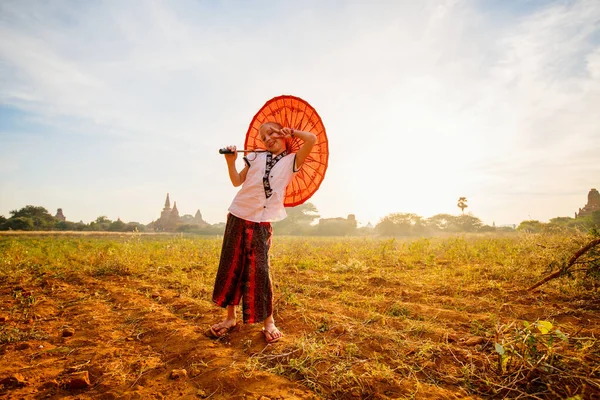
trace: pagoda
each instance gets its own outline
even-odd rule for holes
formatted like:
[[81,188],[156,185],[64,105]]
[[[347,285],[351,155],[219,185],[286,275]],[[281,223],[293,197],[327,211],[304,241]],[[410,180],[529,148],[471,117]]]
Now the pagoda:
[[157,231],[175,231],[180,225],[192,225],[200,227],[205,227],[210,225],[203,220],[203,219],[199,209],[194,216],[188,214],[181,216],[175,201],[172,208],[171,208],[169,192],[167,194],[163,209],[160,216],[157,220],[150,223],[149,227]]
[[62,208],[58,208],[57,211],[56,216],[55,214],[54,218],[60,221],[66,221],[66,217],[64,216]]
[[575,218],[582,217],[591,216],[594,211],[600,211],[600,194],[596,188],[592,188],[588,194],[588,201],[586,205],[582,208],[580,208],[578,213],[575,213]]

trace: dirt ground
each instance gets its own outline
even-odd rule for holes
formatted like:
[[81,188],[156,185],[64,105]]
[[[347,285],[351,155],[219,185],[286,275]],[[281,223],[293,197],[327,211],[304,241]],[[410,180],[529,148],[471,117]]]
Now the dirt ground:
[[[243,325],[217,341],[204,335],[210,325],[220,320],[225,313],[210,302],[210,292],[214,271],[203,266],[216,264],[219,244],[215,241],[173,241],[116,247],[113,258],[100,258],[112,248],[92,242],[46,240],[25,246],[13,241],[3,261],[16,275],[4,274],[0,282],[0,398],[19,399],[399,399],[566,398],[573,400],[600,399],[600,300],[595,291],[584,292],[554,283],[529,293],[525,290],[540,272],[529,272],[520,252],[514,264],[503,256],[511,251],[502,249],[477,256],[488,264],[445,260],[456,249],[485,249],[481,247],[464,247],[465,242],[440,242],[451,249],[433,258],[418,255],[419,247],[395,259],[385,254],[387,242],[352,242],[353,246],[327,242],[311,251],[303,242],[293,242],[274,251],[275,317],[285,336],[280,342],[267,345],[258,325]],[[548,367],[498,371],[496,343],[508,343],[524,332],[524,322],[549,321],[569,338],[568,342],[557,339],[540,359]],[[173,268],[144,265],[144,256],[154,249],[162,249],[167,261],[178,255]],[[125,256],[129,265],[142,265],[135,274],[114,267]],[[64,255],[51,260],[42,253],[56,250],[64,245]],[[147,259],[160,261],[161,253],[154,253]],[[72,266],[93,265],[87,272]],[[345,255],[360,245],[356,256]],[[68,246],[84,246],[78,253]]]
[[[13,285],[0,289],[0,317],[6,331],[25,336],[20,340],[0,347],[0,378],[17,378],[6,382],[0,394],[12,398],[83,398],[106,399],[189,398],[287,399],[316,397],[300,385],[273,374],[254,372],[249,377],[239,373],[234,364],[243,362],[251,354],[263,351],[266,345],[258,325],[242,327],[221,340],[215,341],[205,336],[205,330],[221,313],[211,304],[181,297],[175,292],[167,290],[156,291],[142,282],[120,277],[97,279],[90,277],[73,277],[68,283],[63,280],[44,279],[39,287]],[[7,313],[16,303],[15,295],[22,299],[35,296],[36,304],[29,309],[29,318],[23,322],[11,320]],[[187,376],[175,377],[177,370],[186,369]]]
[[[83,399],[211,398],[216,399],[308,399],[321,397],[305,387],[276,374],[240,368],[253,355],[266,353],[277,357],[278,347],[284,348],[287,336],[281,343],[266,345],[258,325],[244,325],[220,340],[212,340],[205,336],[205,330],[222,313],[208,302],[184,297],[173,290],[163,289],[157,291],[155,287],[129,277],[109,276],[102,277],[76,276],[68,279],[44,278],[36,287],[13,284],[0,288],[0,316],[5,334],[14,334],[13,340],[0,347],[0,378],[5,385],[0,394],[8,398]],[[574,311],[556,316],[557,320],[590,336],[600,335],[600,318],[582,320]],[[460,313],[424,306],[416,295],[414,305],[422,314],[436,313],[440,319],[451,321],[457,328],[469,326],[468,321],[477,313]],[[456,342],[455,358],[483,341],[468,332],[455,331],[455,337],[433,339]],[[443,384],[421,389],[419,398],[467,398],[449,386],[446,391]],[[506,307],[524,318],[532,319],[548,310],[543,307],[516,303]],[[27,318],[23,320],[12,320],[8,311],[28,301]],[[294,331],[306,329],[299,320],[289,319],[282,325],[291,337]],[[401,397],[383,383],[374,391],[382,394],[380,398]],[[361,398],[361,393],[348,393],[348,398]]]

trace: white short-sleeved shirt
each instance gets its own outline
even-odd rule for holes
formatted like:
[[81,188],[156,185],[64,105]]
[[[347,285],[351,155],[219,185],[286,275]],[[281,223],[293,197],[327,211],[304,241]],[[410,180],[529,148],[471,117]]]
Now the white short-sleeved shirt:
[[228,210],[232,214],[243,219],[254,222],[275,222],[284,219],[287,215],[283,206],[286,187],[291,181],[295,173],[295,154],[291,153],[283,157],[274,165],[269,174],[269,182],[272,193],[271,197],[266,198],[263,182],[263,178],[266,170],[267,152],[257,153],[256,158],[252,161],[247,158],[243,158],[248,167],[246,178],[241,188],[233,200],[231,205]]

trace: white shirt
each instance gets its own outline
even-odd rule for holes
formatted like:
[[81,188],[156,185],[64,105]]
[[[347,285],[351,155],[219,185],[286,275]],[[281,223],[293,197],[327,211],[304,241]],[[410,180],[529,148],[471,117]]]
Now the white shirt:
[[231,205],[228,210],[232,214],[242,219],[254,222],[275,222],[284,219],[287,215],[283,204],[284,200],[286,187],[291,181],[296,171],[294,171],[295,163],[295,154],[291,153],[280,159],[271,170],[269,176],[269,180],[270,186],[273,192],[270,197],[266,198],[263,182],[263,178],[266,168],[267,152],[257,153],[256,158],[251,161],[247,158],[244,159],[249,168],[247,172],[246,178],[241,188],[233,200]]

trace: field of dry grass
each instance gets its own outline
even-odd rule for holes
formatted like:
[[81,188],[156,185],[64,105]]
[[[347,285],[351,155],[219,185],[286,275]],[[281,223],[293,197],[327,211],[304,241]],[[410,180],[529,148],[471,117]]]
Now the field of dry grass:
[[15,398],[144,399],[148,398],[275,399],[385,399],[392,398],[445,399],[471,398],[600,399],[600,296],[593,282],[581,279],[557,278],[529,293],[526,289],[542,277],[551,261],[563,261],[586,241],[585,236],[515,235],[500,236],[460,236],[424,239],[274,237],[271,266],[275,287],[275,318],[286,337],[276,344],[266,345],[258,325],[245,325],[215,342],[204,335],[206,328],[224,315],[210,300],[220,249],[220,238],[127,235],[117,236],[29,236],[0,235],[0,396]]

